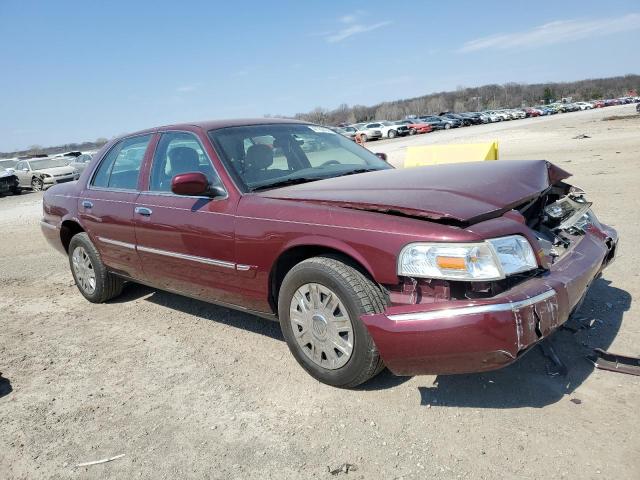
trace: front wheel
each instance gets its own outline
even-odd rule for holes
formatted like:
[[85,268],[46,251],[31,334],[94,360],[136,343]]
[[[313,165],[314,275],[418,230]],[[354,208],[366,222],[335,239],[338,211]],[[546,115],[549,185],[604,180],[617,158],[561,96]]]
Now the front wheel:
[[288,273],[282,283],[279,295],[278,306],[281,327],[290,351],[301,366],[314,378],[329,385],[346,388],[354,387],[372,378],[384,368],[376,346],[367,329],[360,319],[361,315],[383,312],[386,304],[385,298],[379,287],[354,267],[337,258],[327,256],[310,258],[294,266]]
[[388,137],[388,138],[392,139],[396,137],[397,136],[397,132],[394,130],[390,130],[387,135]]
[[92,303],[102,303],[117,296],[121,293],[123,286],[123,281],[119,278],[108,272],[100,257],[99,253],[86,233],[82,232],[77,234],[71,239],[68,251],[70,266],[76,285],[83,296]]
[[450,129],[451,127],[452,126],[448,123],[446,123],[444,127],[446,130]]
[[32,179],[31,186],[33,191],[42,191],[44,188],[44,183],[41,179],[36,177]]

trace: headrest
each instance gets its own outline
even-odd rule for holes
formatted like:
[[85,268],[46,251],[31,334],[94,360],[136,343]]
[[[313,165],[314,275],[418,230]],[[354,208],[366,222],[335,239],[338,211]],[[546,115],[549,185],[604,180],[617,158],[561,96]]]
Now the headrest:
[[198,171],[200,170],[199,165],[199,155],[195,149],[188,147],[175,147],[169,151],[168,155],[171,162],[171,171],[172,175],[189,172]]
[[264,144],[254,144],[247,150],[245,158],[245,164],[246,168],[252,168],[260,170],[266,169],[273,164],[273,148]]

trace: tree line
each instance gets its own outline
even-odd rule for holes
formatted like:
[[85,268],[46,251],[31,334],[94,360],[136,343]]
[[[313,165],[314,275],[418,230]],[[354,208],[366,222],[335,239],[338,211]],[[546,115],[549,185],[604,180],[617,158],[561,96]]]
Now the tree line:
[[[512,83],[486,85],[478,87],[459,87],[454,91],[443,91],[418,97],[384,102],[370,106],[342,104],[332,110],[320,107],[306,113],[297,113],[292,118],[325,125],[337,125],[343,123],[354,123],[379,119],[395,120],[410,115],[437,114],[444,111],[477,111],[538,105],[570,97],[574,101],[622,97],[632,90],[640,91],[640,75],[630,74],[622,76],[575,81],[532,84]],[[51,155],[74,150],[96,150],[107,142],[107,138],[100,138],[93,142],[73,143],[51,147],[32,146],[26,150],[10,152],[0,152],[0,158],[7,158],[43,153]],[[288,115],[276,115],[281,118]],[[269,118],[275,115],[264,115]]]
[[384,102],[370,106],[342,104],[333,110],[318,107],[309,112],[296,114],[293,118],[325,125],[334,125],[384,119],[391,120],[401,119],[408,115],[437,114],[444,111],[460,112],[490,110],[504,108],[515,108],[538,105],[569,98],[573,101],[582,101],[595,99],[614,98],[626,95],[633,90],[640,91],[640,75],[629,74],[622,76],[575,81],[532,84],[512,83],[486,85],[478,87],[459,87],[454,91],[444,91],[418,97]]

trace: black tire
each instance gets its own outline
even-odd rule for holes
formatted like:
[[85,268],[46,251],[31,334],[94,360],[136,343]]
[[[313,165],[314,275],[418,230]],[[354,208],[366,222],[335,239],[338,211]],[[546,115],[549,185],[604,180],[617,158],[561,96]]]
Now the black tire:
[[417,129],[411,128],[409,131],[409,135],[415,135],[417,133],[416,130]]
[[34,177],[31,182],[31,187],[33,191],[40,191],[44,190],[44,183],[40,178]]
[[[296,360],[312,377],[326,384],[343,388],[351,388],[366,382],[385,368],[377,348],[366,327],[360,320],[360,315],[384,312],[387,298],[378,286],[357,269],[337,257],[329,256],[321,256],[304,260],[292,268],[285,277],[280,288],[278,303],[279,317],[283,334],[290,350]],[[354,336],[352,353],[346,364],[338,369],[329,369],[321,367],[308,358],[296,341],[289,317],[292,298],[298,289],[307,283],[316,283],[324,286],[335,292],[345,307],[350,317]]]
[[393,130],[389,130],[387,136],[391,139],[395,138],[397,135],[397,131]]
[[[87,300],[93,303],[102,303],[118,296],[122,292],[123,286],[123,280],[108,272],[100,257],[99,253],[86,233],[82,232],[75,235],[71,240],[69,246],[68,253],[70,268],[78,289]],[[90,260],[95,276],[95,288],[92,293],[85,290],[80,286],[73,264],[72,258],[74,251],[79,247],[83,248]]]

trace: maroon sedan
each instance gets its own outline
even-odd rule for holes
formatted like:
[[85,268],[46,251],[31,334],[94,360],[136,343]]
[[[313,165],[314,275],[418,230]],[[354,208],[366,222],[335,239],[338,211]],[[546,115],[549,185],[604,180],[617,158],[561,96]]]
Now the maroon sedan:
[[614,257],[618,234],[597,220],[583,192],[563,182],[570,174],[544,161],[497,161],[397,170],[362,147],[327,128],[289,120],[264,119],[176,125],[147,130],[113,140],[98,153],[77,182],[54,186],[45,193],[42,230],[52,245],[67,255],[78,290],[91,302],[104,302],[120,294],[124,282],[137,282],[278,320],[293,356],[316,379],[335,386],[352,387],[372,378],[385,366],[398,375],[473,372],[498,368],[510,363],[565,322],[580,303],[592,281]]

